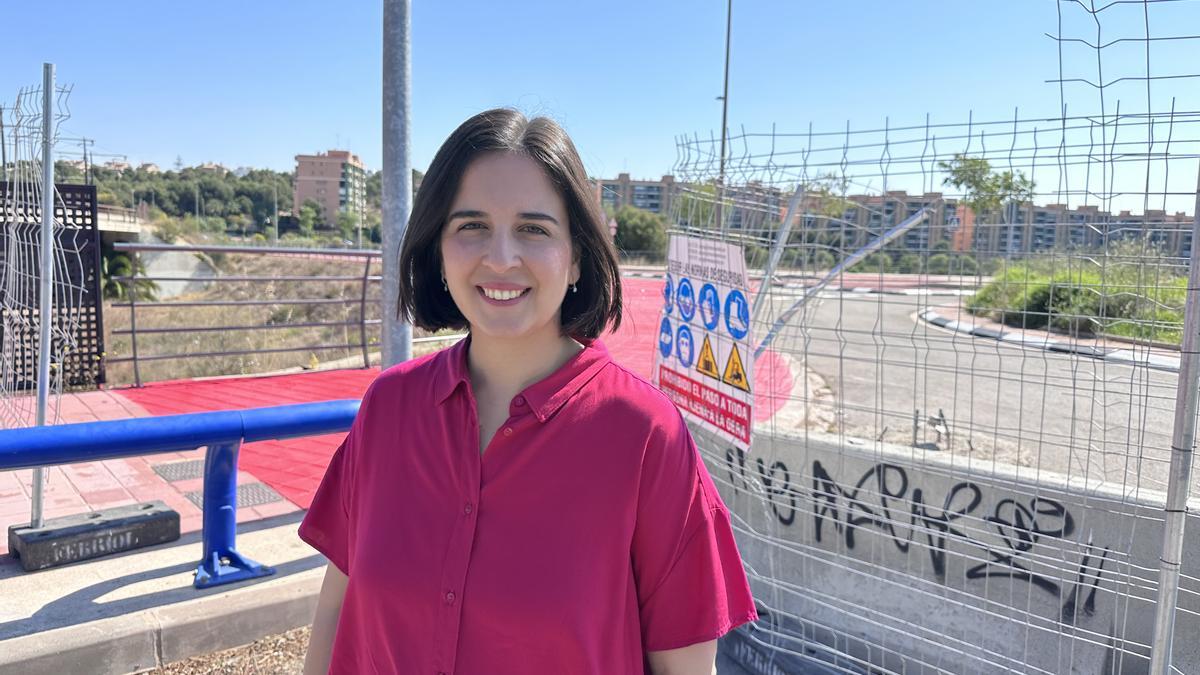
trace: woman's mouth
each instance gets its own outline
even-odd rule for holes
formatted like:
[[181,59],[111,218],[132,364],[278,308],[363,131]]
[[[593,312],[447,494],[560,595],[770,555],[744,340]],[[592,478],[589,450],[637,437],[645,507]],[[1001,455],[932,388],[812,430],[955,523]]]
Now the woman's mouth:
[[530,288],[520,289],[497,289],[487,288],[476,286],[477,289],[482,297],[491,304],[502,305],[508,305],[516,303],[530,291]]

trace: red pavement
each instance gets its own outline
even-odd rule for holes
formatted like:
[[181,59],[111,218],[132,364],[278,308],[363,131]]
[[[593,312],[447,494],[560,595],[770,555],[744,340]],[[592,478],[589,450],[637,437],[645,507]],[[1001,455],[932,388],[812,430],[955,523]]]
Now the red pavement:
[[[61,408],[63,422],[247,408],[361,397],[379,369],[358,369],[271,376],[169,381],[131,388],[65,396]],[[46,502],[47,517],[159,498],[180,512],[184,532],[200,529],[200,512],[183,494],[200,489],[200,479],[166,482],[151,467],[162,462],[201,458],[203,450],[50,468]],[[238,521],[257,519],[308,507],[329,460],[344,434],[248,444],[240,451],[239,484],[261,481],[289,500],[240,510]],[[649,379],[658,333],[662,280],[625,278],[624,320],[619,330],[602,338],[616,361]],[[754,372],[754,420],[766,420],[786,402],[794,383],[785,361],[769,350],[756,361]],[[0,526],[28,521],[30,471],[0,473]],[[0,541],[0,554],[7,543]]]

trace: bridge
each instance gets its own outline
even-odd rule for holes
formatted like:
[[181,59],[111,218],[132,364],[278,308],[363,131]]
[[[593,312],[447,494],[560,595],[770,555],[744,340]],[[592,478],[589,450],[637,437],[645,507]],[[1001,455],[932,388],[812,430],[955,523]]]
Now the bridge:
[[127,208],[104,205],[97,205],[97,226],[105,241],[137,241],[147,222],[138,217],[136,210]]

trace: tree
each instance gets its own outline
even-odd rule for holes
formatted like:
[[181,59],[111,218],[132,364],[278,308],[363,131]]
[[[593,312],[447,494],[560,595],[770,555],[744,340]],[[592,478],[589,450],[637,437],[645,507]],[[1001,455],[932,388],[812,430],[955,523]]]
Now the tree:
[[358,214],[348,211],[340,211],[337,217],[337,226],[343,240],[355,241],[355,237],[359,222]]
[[900,273],[909,274],[920,273],[922,270],[922,262],[919,255],[912,253],[904,253],[898,257],[897,263],[897,268]]
[[659,215],[626,204],[615,213],[617,228],[614,244],[620,250],[626,252],[647,252],[657,255],[665,254],[667,242],[665,219]]
[[298,224],[301,235],[308,237],[312,236],[316,226],[321,220],[321,208],[316,202],[310,199],[305,201],[299,210],[298,219]]
[[850,271],[858,273],[886,273],[890,271],[892,266],[892,262],[890,256],[882,252],[878,251],[868,255],[852,267]]
[[134,276],[135,265],[125,253],[116,252],[110,244],[101,246],[102,295],[104,299],[128,300],[130,290],[135,295],[135,299],[141,301],[156,301],[159,289],[157,283],[145,277],[146,271],[141,258],[136,258],[137,277],[131,282],[118,278]]
[[994,171],[986,158],[972,157],[959,153],[950,161],[941,161],[938,165],[940,169],[949,173],[942,185],[950,185],[963,192],[962,203],[970,207],[977,216],[1000,211],[1003,223],[1009,222],[1004,205],[1014,202],[1020,204],[1031,200],[1035,184],[1020,171]]

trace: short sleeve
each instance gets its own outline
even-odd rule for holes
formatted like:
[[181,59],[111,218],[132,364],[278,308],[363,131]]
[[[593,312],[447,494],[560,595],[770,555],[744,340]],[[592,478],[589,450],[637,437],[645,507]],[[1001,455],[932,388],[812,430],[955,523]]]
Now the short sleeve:
[[299,537],[325,556],[344,574],[350,575],[350,553],[351,499],[354,475],[353,467],[359,433],[357,419],[349,433],[333,455],[311,504],[298,529]]
[[654,432],[644,454],[632,551],[632,559],[639,604],[643,644],[647,651],[673,649],[717,639],[735,627],[758,618],[740,556],[735,543],[728,510],[718,494],[685,423],[676,413],[677,422],[667,424],[668,429]]

